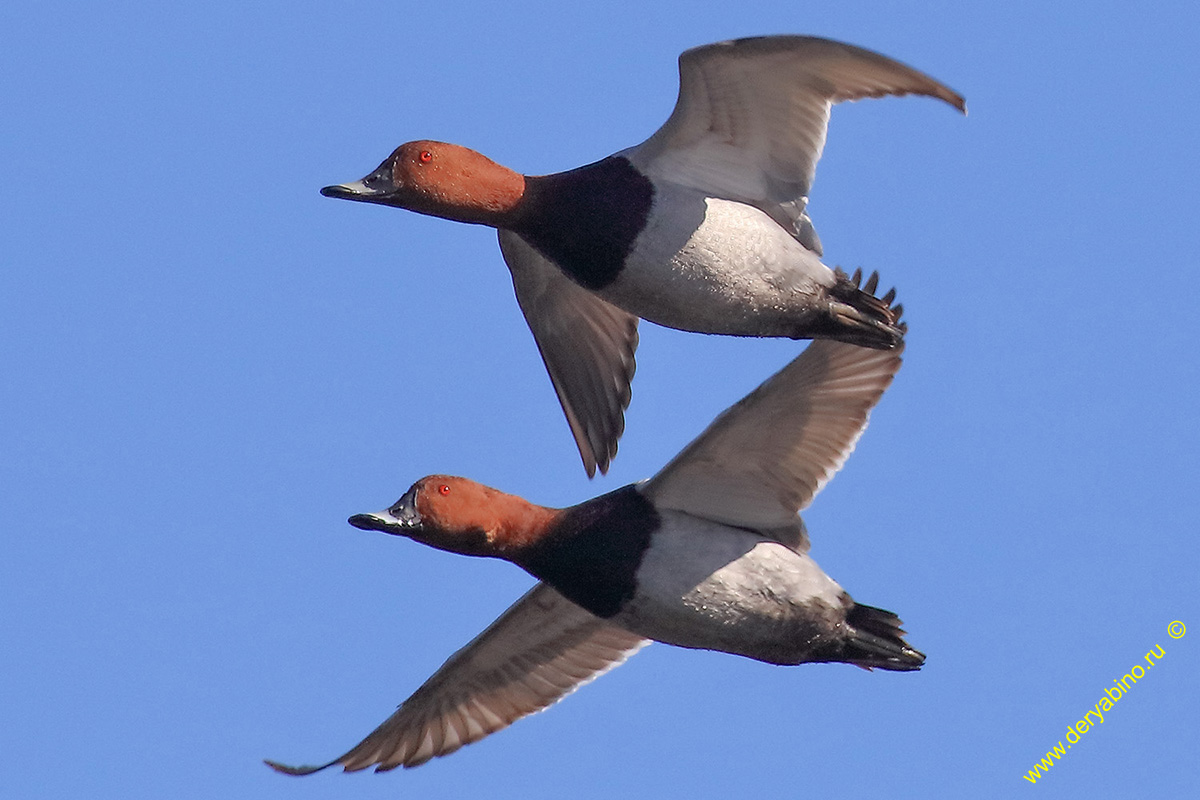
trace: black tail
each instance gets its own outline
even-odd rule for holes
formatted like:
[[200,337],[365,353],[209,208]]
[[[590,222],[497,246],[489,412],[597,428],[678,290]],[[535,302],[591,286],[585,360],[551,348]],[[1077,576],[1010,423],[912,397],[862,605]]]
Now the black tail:
[[814,659],[851,663],[869,670],[875,668],[897,671],[910,671],[920,669],[925,660],[925,655],[909,646],[905,639],[900,620],[894,613],[875,607],[854,603],[847,611],[845,621],[849,629],[846,636],[832,648],[837,650],[836,654],[832,652],[821,653],[822,658]]
[[895,289],[890,290],[882,297],[875,297],[879,278],[878,273],[872,273],[863,286],[861,270],[856,270],[853,276],[848,276],[840,269],[835,269],[836,283],[829,292],[834,301],[831,311],[834,329],[823,335],[849,343],[879,349],[894,349],[900,345],[907,330],[907,324],[901,321],[903,306],[899,304],[891,305],[895,299]]

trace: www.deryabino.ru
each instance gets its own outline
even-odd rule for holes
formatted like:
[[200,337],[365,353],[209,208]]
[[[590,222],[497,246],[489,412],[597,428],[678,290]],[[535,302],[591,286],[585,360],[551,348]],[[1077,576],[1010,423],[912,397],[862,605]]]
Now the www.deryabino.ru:
[[[1066,746],[1061,739],[1023,778],[1032,783],[1036,783],[1053,765],[1055,761],[1061,759],[1069,748],[1094,726],[1105,723],[1105,714],[1117,702],[1131,690],[1132,686],[1146,675],[1148,670],[1139,662],[1120,678],[1113,681],[1115,685],[1104,690],[1104,696],[1074,724],[1069,726],[1065,737]],[[1144,655],[1147,666],[1152,667],[1166,655],[1161,645],[1157,645]],[[1168,633],[1173,638],[1181,638],[1187,630],[1182,623],[1177,621],[1168,625]]]

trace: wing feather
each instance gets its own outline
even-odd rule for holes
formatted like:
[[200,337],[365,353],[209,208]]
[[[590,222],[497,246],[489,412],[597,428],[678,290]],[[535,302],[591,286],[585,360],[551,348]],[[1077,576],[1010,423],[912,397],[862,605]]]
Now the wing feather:
[[351,750],[325,765],[292,767],[270,761],[266,762],[278,771],[296,775],[309,774],[338,764],[350,772],[373,766],[380,771],[418,765],[453,752],[550,705],[606,671],[620,664],[649,641],[608,623],[575,605],[546,584],[537,584],[473,641],[450,657],[396,712]]
[[804,245],[820,254],[820,244],[805,211],[818,160],[823,150],[831,107],[834,103],[890,95],[920,94],[940,99],[966,113],[963,97],[934,79],[902,63],[863,48],[820,38],[793,36],[772,36],[722,42],[688,50],[679,57],[680,90],[676,106],[666,123],[645,142],[625,154],[648,176],[683,184],[723,198],[754,204],[785,227]]
[[870,411],[876,405],[901,365],[900,349],[889,351],[869,349],[827,339],[812,342],[798,357],[746,397],[727,410],[641,489],[658,507],[677,510],[727,524],[759,530],[792,546],[804,548],[803,528],[797,515],[843,465],[867,424]]
[[624,429],[624,411],[630,402],[638,335],[638,317],[621,310],[573,282],[560,269],[513,232],[499,230],[500,247],[511,272],[517,299],[535,340],[590,478],[597,468],[605,474]]

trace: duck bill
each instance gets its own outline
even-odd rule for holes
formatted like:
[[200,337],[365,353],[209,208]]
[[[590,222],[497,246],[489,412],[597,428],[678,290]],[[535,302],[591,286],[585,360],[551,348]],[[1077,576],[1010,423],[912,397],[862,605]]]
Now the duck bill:
[[378,531],[390,534],[411,537],[413,533],[421,529],[422,520],[415,508],[415,486],[392,506],[383,511],[353,515],[348,520],[349,524],[359,529]]
[[323,187],[319,192],[326,197],[370,202],[369,198],[375,194],[365,186],[362,180],[350,183],[334,185]]
[[387,204],[389,199],[396,191],[391,179],[390,168],[385,163],[374,172],[360,180],[352,182],[323,187],[320,192],[323,196],[362,202],[371,202]]

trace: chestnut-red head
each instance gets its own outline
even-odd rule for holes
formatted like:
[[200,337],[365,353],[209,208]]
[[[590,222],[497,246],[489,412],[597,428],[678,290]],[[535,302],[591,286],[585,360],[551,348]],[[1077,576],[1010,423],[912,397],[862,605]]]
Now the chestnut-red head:
[[430,475],[416,482],[395,504],[381,512],[354,515],[348,521],[357,528],[404,536],[440,549],[467,555],[509,558],[547,529],[557,512],[464,478],[444,475]]
[[525,189],[523,176],[470,149],[458,145],[422,140],[402,144],[373,172],[359,181],[325,187],[320,191],[324,196],[393,206],[457,221],[502,227],[513,215]]

